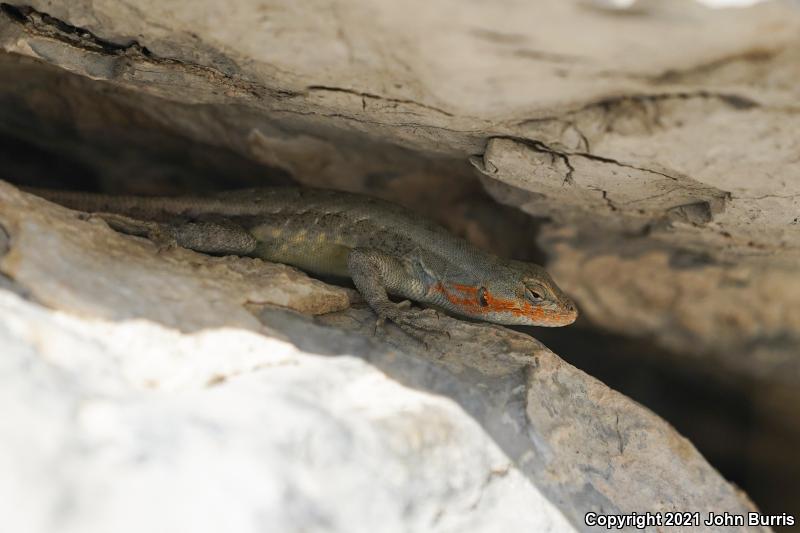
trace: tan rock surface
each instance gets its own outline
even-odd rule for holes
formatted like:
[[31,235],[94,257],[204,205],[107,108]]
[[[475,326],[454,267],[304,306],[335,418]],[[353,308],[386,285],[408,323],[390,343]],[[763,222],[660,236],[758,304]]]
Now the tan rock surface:
[[[413,2],[320,0],[290,5],[270,0],[238,0],[224,4],[192,1],[31,0],[26,6],[3,3],[0,12],[0,178],[15,182],[145,193],[172,193],[289,182],[366,192],[393,199],[437,219],[486,248],[525,259],[540,257],[539,239],[557,281],[576,297],[587,325],[604,332],[651,340],[671,351],[667,365],[703,364],[723,379],[746,379],[766,399],[777,381],[789,391],[800,381],[800,164],[797,139],[800,66],[800,12],[795,3],[776,1],[741,10],[710,10],[687,0],[643,0],[627,11],[590,1]],[[535,353],[545,394],[510,417],[521,431],[545,431],[532,440],[492,425],[510,411],[482,397],[467,409],[518,466],[576,526],[586,508],[634,510],[650,492],[638,484],[647,471],[676,473],[661,488],[675,506],[688,502],[682,491],[713,506],[747,506],[661,421],[603,389],[527,337],[453,321],[456,350],[432,340],[438,363],[459,377],[436,391],[513,390],[527,383],[521,375]],[[53,308],[116,320],[142,316],[186,331],[224,324],[261,331],[259,318],[298,343],[309,335],[297,316],[269,314],[268,302],[311,314],[347,307],[350,293],[310,281],[293,271],[255,261],[210,258],[175,250],[158,253],[149,243],[116,235],[101,224],[41,204],[3,186],[0,220],[11,236],[11,251],[2,261],[0,283]],[[370,313],[353,308],[318,319],[348,332],[338,342],[346,344],[354,331],[371,332]],[[556,409],[587,416],[567,428],[550,412]],[[402,352],[415,351],[391,331],[386,341]],[[334,342],[326,332],[310,340],[317,351]],[[659,456],[626,458],[632,451],[627,441]],[[527,466],[520,466],[523,452],[544,450]],[[379,359],[364,339],[359,356]],[[557,400],[563,377],[571,400]],[[568,454],[586,449],[592,456],[584,461]],[[761,455],[769,455],[770,441],[758,441]],[[110,275],[87,276],[90,264]],[[766,400],[757,410],[773,412]],[[643,416],[649,429],[637,432]]]

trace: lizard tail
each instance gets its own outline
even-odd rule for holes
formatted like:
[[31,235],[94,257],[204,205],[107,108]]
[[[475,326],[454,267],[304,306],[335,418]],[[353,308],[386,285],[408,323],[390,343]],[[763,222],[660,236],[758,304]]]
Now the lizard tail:
[[107,194],[28,187],[19,187],[22,191],[27,192],[71,209],[93,213],[105,212],[133,216],[144,216],[161,214],[178,215],[194,215],[212,212],[221,208],[221,201],[212,198],[186,197],[157,197],[126,195],[117,196]]

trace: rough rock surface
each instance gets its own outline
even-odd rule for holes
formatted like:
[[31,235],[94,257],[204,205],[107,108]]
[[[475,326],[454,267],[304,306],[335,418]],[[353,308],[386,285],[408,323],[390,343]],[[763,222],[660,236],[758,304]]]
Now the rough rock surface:
[[[290,177],[304,183],[369,192],[408,202],[442,218],[462,209],[437,198],[438,191],[471,187],[467,160],[484,176],[484,188],[502,202],[581,230],[586,237],[571,241],[574,253],[552,254],[587,315],[598,326],[633,335],[650,335],[666,346],[705,356],[709,339],[725,368],[739,373],[752,347],[797,381],[797,330],[777,313],[746,312],[747,326],[733,335],[724,320],[710,320],[704,342],[694,343],[696,332],[682,320],[680,305],[657,309],[670,328],[648,329],[627,318],[641,302],[635,287],[648,281],[647,257],[620,262],[620,275],[633,284],[616,287],[615,304],[607,314],[585,297],[598,283],[576,263],[599,245],[614,254],[620,239],[643,239],[645,251],[655,244],[670,261],[698,253],[741,282],[727,293],[742,302],[763,301],[760,278],[792,278],[800,261],[800,185],[797,180],[798,78],[800,74],[800,11],[791,2],[770,2],[743,10],[711,10],[689,0],[640,2],[627,11],[590,1],[494,2],[465,8],[457,1],[412,3],[320,1],[301,7],[276,2],[241,0],[224,6],[185,0],[108,2],[33,0],[26,4],[5,4],[0,17],[0,47],[7,76],[0,82],[5,108],[0,132],[64,156],[76,175],[94,174],[107,189],[149,190],[155,181],[197,188],[222,173],[229,184]],[[162,159],[145,166],[133,149],[158,137]],[[791,290],[771,294],[771,304],[783,310],[796,307],[795,281]],[[700,305],[714,317],[728,313],[730,299],[707,299]],[[694,287],[678,272],[668,278],[676,293],[690,294]],[[194,169],[180,157],[188,140],[200,147]],[[44,104],[56,93],[59,105]],[[755,274],[741,278],[739,267]]]
[[[585,512],[631,512],[644,509],[746,512],[753,505],[709,465],[693,446],[654,414],[563,361],[529,336],[497,326],[465,323],[445,316],[451,336],[432,339],[426,349],[393,327],[375,337],[373,313],[361,306],[312,318],[270,306],[255,308],[217,296],[222,314],[188,310],[182,298],[199,289],[213,302],[216,287],[206,272],[219,261],[185,251],[181,269],[172,256],[137,238],[118,235],[103,225],[0,184],[0,223],[8,237],[0,265],[10,287],[54,311],[2,290],[0,301],[4,404],[11,408],[2,425],[4,471],[19,474],[5,477],[0,493],[11,511],[3,520],[19,531],[210,530],[231,519],[247,532],[275,523],[283,530],[349,531],[359,522],[368,530],[498,530],[563,531],[582,526]],[[281,268],[283,307],[296,307],[311,294],[330,299],[338,291]],[[217,324],[197,322],[199,314],[226,317]],[[43,271],[59,251],[58,270]],[[127,312],[115,312],[123,293]],[[27,478],[23,491],[9,480]],[[86,268],[85,257],[97,257],[92,268]],[[213,279],[237,277],[218,271]]]
[[289,344],[240,329],[220,328],[187,335],[139,319],[112,323],[51,312],[4,292],[0,294],[2,399],[6,407],[0,427],[3,443],[1,493],[4,523],[8,530],[34,532],[241,531],[497,531],[574,531],[565,517],[512,462],[475,421],[451,400],[402,386],[365,361],[350,355],[331,357],[301,352]]
[[[626,11],[591,0],[441,2],[236,0],[222,4],[195,0],[36,0],[0,3],[0,180],[112,191],[169,193],[290,181],[367,192],[406,204],[433,217],[479,245],[523,259],[538,257],[537,237],[560,284],[577,299],[585,320],[598,328],[654,341],[719,372],[756,379],[756,391],[779,382],[790,391],[800,383],[800,8],[778,0],[742,10],[713,11],[687,0],[642,0]],[[283,464],[251,447],[289,446],[256,423],[257,417],[277,416],[269,406],[246,406],[234,428],[218,409],[208,423],[230,431],[199,429],[193,424],[203,419],[191,402],[234,404],[252,393],[268,395],[275,382],[252,367],[229,370],[214,342],[269,365],[270,353],[280,349],[292,363],[332,377],[321,379],[333,392],[319,391],[312,404],[342,401],[348,427],[334,409],[333,435],[343,443],[355,434],[369,452],[387,445],[395,455],[380,456],[394,485],[374,494],[375,476],[346,480],[397,519],[386,528],[435,523],[440,531],[520,526],[580,529],[585,511],[743,510],[751,506],[662,420],[560,360],[531,337],[500,328],[451,321],[453,341],[432,340],[430,353],[411,345],[395,329],[372,341],[372,316],[349,291],[312,281],[294,270],[245,259],[211,258],[181,250],[158,251],[147,241],[119,237],[98,221],[47,205],[0,183],[0,287],[23,296],[28,303],[3,295],[2,325],[13,351],[7,362],[22,394],[45,398],[61,416],[46,420],[47,407],[20,406],[15,421],[39,420],[53,431],[32,439],[43,443],[37,459],[21,464],[49,483],[52,464],[63,466],[61,481],[36,497],[42,523],[25,525],[48,531],[52,520],[67,514],[77,530],[123,527],[108,521],[124,503],[162,504],[153,500],[136,500],[143,484],[134,467],[125,485],[108,494],[108,477],[123,456],[146,462],[152,449],[184,458],[166,495],[196,484],[205,457],[220,450],[258,472],[279,468],[283,481],[255,480],[228,502],[255,512],[257,528],[262,493],[286,487],[289,479],[302,479],[302,517],[316,516],[320,522],[301,522],[291,505],[280,509],[287,524],[333,529],[351,508],[329,502],[310,483],[321,471],[300,463]],[[389,385],[412,405],[432,407],[472,448],[450,446],[452,433],[428,434],[420,414],[412,423],[398,413],[377,420],[353,415],[378,406],[349,403],[351,371],[366,380],[379,379],[370,364],[407,388]],[[107,389],[80,372],[127,376],[127,367],[143,352],[158,360],[163,347],[132,341],[136,331],[162,339],[181,369],[155,371],[150,384],[123,377]],[[147,419],[167,409],[157,428],[204,435],[195,447],[189,439],[153,449]],[[84,393],[110,404],[76,425]],[[473,462],[466,478],[453,480],[449,453]],[[201,376],[183,389],[191,400],[172,395],[173,374]],[[295,406],[291,385],[298,374],[277,377],[286,393],[278,405]],[[86,469],[94,475],[76,491],[66,483]],[[424,487],[437,497],[429,506],[410,495]],[[49,345],[47,339],[70,337],[72,350]],[[781,410],[797,418],[795,393]],[[442,468],[434,481],[427,476],[428,459]],[[282,337],[305,351],[270,341],[259,335]],[[540,520],[513,510],[533,505]],[[107,508],[85,503],[109,494]],[[357,356],[368,363],[309,354]],[[9,434],[39,431],[6,425]],[[272,304],[318,318],[272,310]],[[58,450],[51,448],[61,438],[74,444]],[[316,415],[296,413],[311,426]],[[117,354],[112,361],[97,361],[105,352]]]
[[[549,234],[548,241],[557,258],[551,265],[551,271],[582,303],[582,312],[615,331],[636,330],[640,335],[654,337],[671,350],[709,359],[741,374],[795,387],[800,377],[800,288],[798,266],[761,261],[715,261],[706,254],[687,251],[672,253],[636,242],[616,242],[612,251],[601,249],[602,241],[575,247],[572,243],[581,240],[567,232]],[[625,311],[636,308],[635,314]]]

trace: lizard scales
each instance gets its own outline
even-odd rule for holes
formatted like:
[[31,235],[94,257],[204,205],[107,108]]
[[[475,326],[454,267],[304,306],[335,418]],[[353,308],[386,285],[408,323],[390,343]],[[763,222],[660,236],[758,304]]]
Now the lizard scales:
[[440,226],[400,206],[367,196],[319,189],[275,188],[231,191],[205,197],[160,197],[118,196],[66,191],[30,190],[35,194],[71,208],[97,214],[119,231],[168,241],[200,252],[249,256],[292,265],[313,274],[349,277],[380,318],[392,320],[405,330],[415,328],[420,313],[388,300],[387,293],[444,309],[455,314],[500,324],[560,326],[572,323],[578,317],[575,306],[541,266],[500,258],[484,251],[453,235]]

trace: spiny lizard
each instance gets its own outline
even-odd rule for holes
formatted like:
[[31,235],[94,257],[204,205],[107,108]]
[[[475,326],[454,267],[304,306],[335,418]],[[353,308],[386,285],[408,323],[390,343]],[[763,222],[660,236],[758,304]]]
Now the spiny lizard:
[[437,225],[397,205],[366,196],[316,189],[279,188],[232,191],[205,197],[154,197],[116,196],[76,192],[30,189],[30,192],[70,208],[95,214],[122,233],[148,237],[162,244],[177,245],[208,254],[249,256],[292,265],[315,275],[348,277],[381,320],[390,320],[409,333],[432,329],[419,324],[426,311],[408,309],[409,302],[393,303],[388,295],[405,298],[470,318],[505,325],[563,326],[575,322],[578,313],[574,304],[539,265],[497,257],[474,246]]

